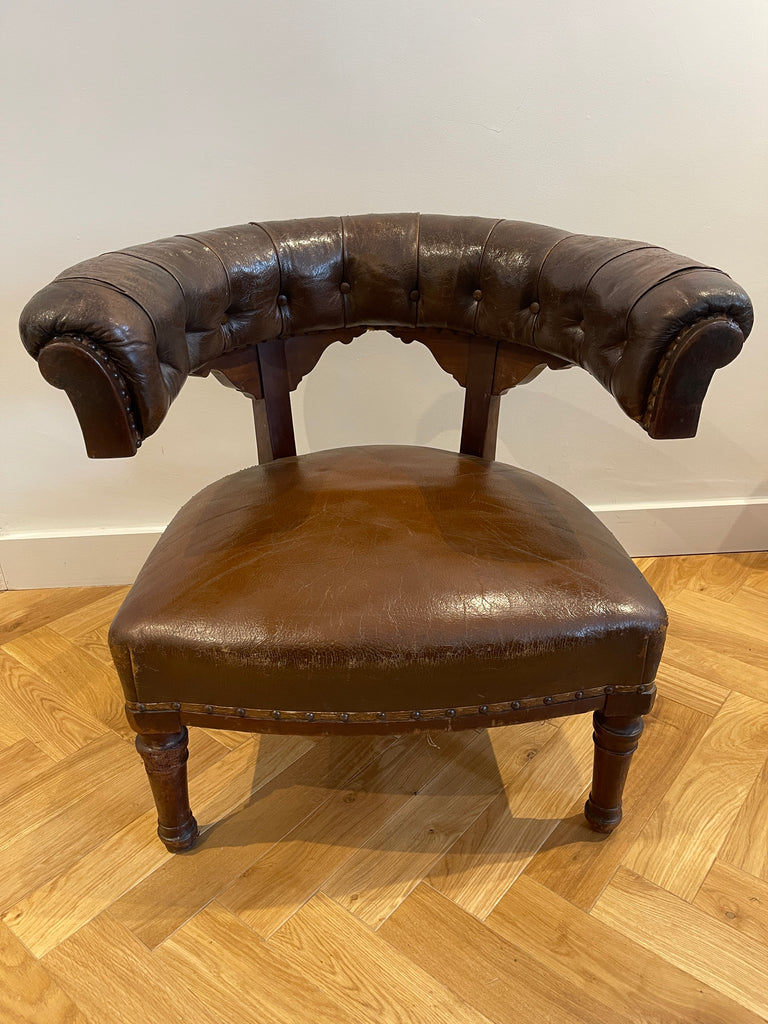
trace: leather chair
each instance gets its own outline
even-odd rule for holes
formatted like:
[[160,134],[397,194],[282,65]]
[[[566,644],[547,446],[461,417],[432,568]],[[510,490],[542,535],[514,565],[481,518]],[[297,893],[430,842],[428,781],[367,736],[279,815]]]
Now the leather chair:
[[[608,833],[620,821],[623,781],[655,693],[654,677],[665,640],[664,607],[619,544],[587,508],[561,488],[529,472],[493,461],[500,395],[547,368],[581,366],[611,392],[621,408],[653,438],[691,437],[713,371],[736,357],[753,321],[748,297],[725,273],[641,242],[578,235],[528,223],[480,218],[397,214],[256,223],[165,239],[96,257],[65,271],[31,300],[21,316],[22,339],[49,383],[68,391],[92,457],[130,456],[157,429],[188,375],[213,375],[252,398],[260,463],[207,486],[178,513],[149,557],[112,624],[110,644],[158,807],[160,837],[171,851],[191,847],[198,833],[186,789],[187,725],[284,733],[385,733],[501,726],[538,718],[594,712],[595,775],[585,814],[592,828]],[[289,396],[333,341],[347,342],[371,328],[424,344],[466,391],[460,454],[420,447],[366,446],[296,456]]]

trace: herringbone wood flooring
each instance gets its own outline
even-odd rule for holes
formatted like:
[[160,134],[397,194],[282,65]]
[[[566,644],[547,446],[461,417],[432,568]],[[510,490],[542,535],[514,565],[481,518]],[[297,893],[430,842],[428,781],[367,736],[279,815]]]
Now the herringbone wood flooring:
[[768,1018],[768,553],[640,560],[641,566],[668,606],[672,623],[655,706],[630,773],[622,826],[608,839],[589,832],[581,817],[592,763],[589,715],[498,730],[407,738],[284,738],[192,731],[190,769],[192,804],[206,836],[194,852],[173,857],[158,841],[149,787],[122,715],[120,692],[106,649],[106,630],[122,588],[0,593],[0,1022],[314,1022],[683,1022],[734,1024]]

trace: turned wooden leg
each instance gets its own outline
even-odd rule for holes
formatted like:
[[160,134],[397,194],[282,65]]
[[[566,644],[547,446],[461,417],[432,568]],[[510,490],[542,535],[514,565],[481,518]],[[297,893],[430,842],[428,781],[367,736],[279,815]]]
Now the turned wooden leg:
[[189,805],[187,781],[188,730],[184,726],[178,734],[139,734],[136,738],[136,747],[143,759],[152,790],[158,814],[158,835],[168,849],[174,852],[188,849],[193,846],[198,834],[198,827]]
[[632,756],[637,747],[644,725],[642,716],[609,717],[597,710],[594,714],[594,766],[591,792],[585,806],[585,815],[591,827],[596,831],[609,833],[618,825],[622,816],[621,799]]

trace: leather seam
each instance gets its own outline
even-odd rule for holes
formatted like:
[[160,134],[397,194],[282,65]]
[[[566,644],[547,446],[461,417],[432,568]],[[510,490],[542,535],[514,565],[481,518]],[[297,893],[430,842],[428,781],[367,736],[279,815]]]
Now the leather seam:
[[[477,278],[479,287],[482,293],[483,273],[483,269],[487,248],[491,238],[498,225],[504,222],[505,218],[498,218],[490,228],[484,241],[478,264]],[[477,329],[480,307],[480,301],[477,301],[473,320],[472,333],[477,336]]]
[[192,241],[211,251],[220,263],[224,272],[227,284],[228,294],[226,308],[228,312],[232,301],[232,297],[233,293],[231,280],[229,271],[222,257],[213,245],[208,242],[204,242],[200,239],[193,235],[187,235],[183,234],[175,237],[185,238]]
[[[553,243],[544,255],[539,266],[536,279],[534,302],[540,303],[540,284],[545,265],[551,254],[556,247],[570,238],[579,237],[578,233],[570,233],[559,239]],[[536,328],[538,320],[538,312],[534,317],[531,332],[531,344],[533,348],[538,348],[536,341]]]
[[417,292],[416,307],[414,319],[414,328],[419,327],[419,317],[421,305],[420,296],[421,289],[420,280],[420,243],[421,221],[421,213],[417,212],[416,216],[417,220],[416,247],[416,282],[415,287]]
[[[346,235],[344,221],[344,216],[339,216],[341,236],[341,282],[346,281],[347,258],[346,241]],[[347,295],[340,291],[341,302],[342,306],[343,328],[347,329]]]
[[[260,222],[249,222],[254,226],[259,227],[268,237],[273,247],[275,254],[279,277],[278,288],[278,296],[284,294],[283,289],[283,270],[277,245],[274,238],[269,230]],[[278,308],[281,321],[281,329],[279,337],[282,339],[286,337],[286,320],[282,306],[278,302]]]
[[158,263],[154,260],[148,257],[122,250],[112,252],[108,255],[121,255],[136,259],[158,268],[172,278],[176,283],[179,288],[185,307],[187,307],[187,298],[182,284],[178,277],[169,269]]

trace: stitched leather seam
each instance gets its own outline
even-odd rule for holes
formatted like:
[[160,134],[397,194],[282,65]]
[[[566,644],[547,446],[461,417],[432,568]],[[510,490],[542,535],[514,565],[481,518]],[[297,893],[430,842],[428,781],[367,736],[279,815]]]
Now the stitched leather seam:
[[229,271],[222,257],[215,247],[209,242],[205,242],[193,235],[182,234],[175,237],[185,238],[195,242],[207,249],[211,251],[220,263],[224,272],[227,284],[228,294],[226,308],[228,311],[232,301],[232,285]]
[[702,271],[708,271],[720,274],[730,279],[728,275],[716,268],[698,265],[691,265],[691,266],[679,268],[669,273],[641,292],[630,304],[625,319],[625,334],[628,334],[630,317],[637,304],[647,295],[656,288],[665,283],[679,276]]
[[[278,295],[283,294],[283,272],[277,245],[272,235],[262,222],[250,222],[251,226],[255,226],[263,230],[269,239],[274,249],[279,276],[278,289]],[[281,320],[281,324],[280,339],[286,336],[286,325],[283,307],[278,304],[278,308]]]
[[[478,265],[478,281],[481,291],[483,279],[483,266],[488,245],[492,235],[495,230],[505,219],[500,217],[491,227],[487,234],[482,248]],[[476,305],[473,323],[473,333],[477,336],[477,326],[479,315],[480,305],[479,300]]]
[[[347,256],[346,241],[346,235],[344,223],[344,216],[339,216],[341,235],[341,258],[342,262],[341,273],[341,282],[346,281]],[[340,296],[342,308],[343,323],[343,327],[347,328],[347,296],[340,292]]]
[[[421,212],[416,212],[417,224],[416,247],[416,282],[415,287],[420,296],[421,285],[420,282],[420,242],[421,220]],[[419,298],[416,299],[416,308],[414,318],[414,327],[418,327],[419,315],[421,303]]]
[[[536,280],[534,301],[539,303],[540,284],[545,265],[549,257],[555,248],[563,242],[571,238],[578,237],[577,233],[571,233],[556,241],[547,251],[542,258],[537,275]],[[538,320],[538,314],[536,314],[533,321],[531,333],[531,346],[538,348],[536,341],[536,328]]]
[[177,284],[181,293],[186,308],[187,301],[183,286],[178,277],[168,268],[148,257],[121,250],[110,253],[110,255],[117,254],[136,259],[156,267],[170,276]]

